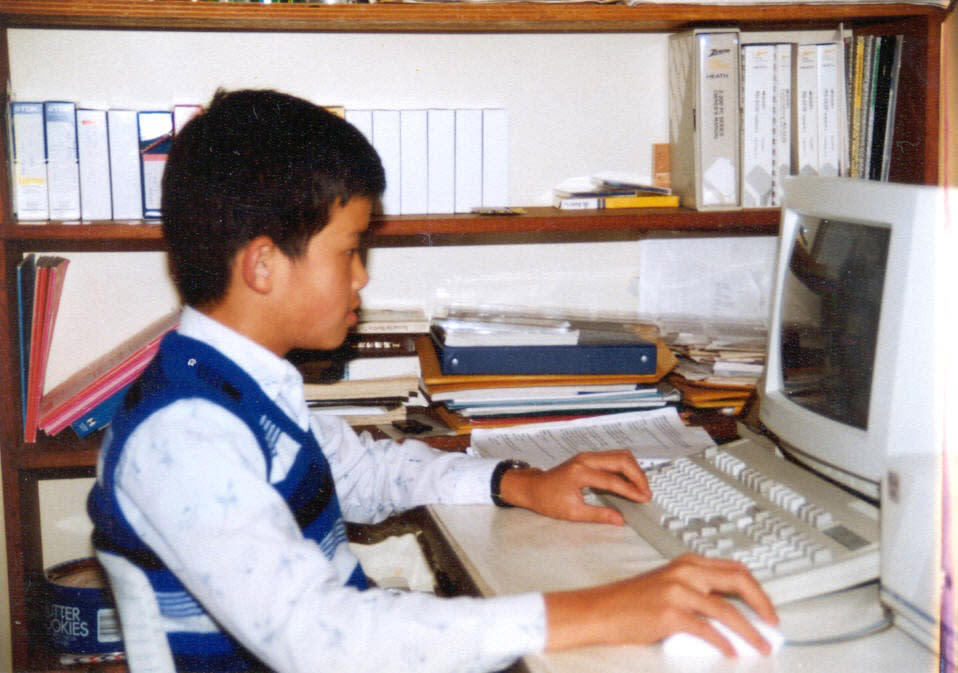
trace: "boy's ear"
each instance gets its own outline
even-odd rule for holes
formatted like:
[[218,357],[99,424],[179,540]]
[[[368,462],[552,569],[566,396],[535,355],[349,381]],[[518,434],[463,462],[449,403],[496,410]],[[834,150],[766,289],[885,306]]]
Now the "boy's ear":
[[246,286],[258,293],[267,293],[272,289],[276,265],[278,258],[282,253],[271,239],[266,236],[259,236],[248,243],[241,249],[238,259],[240,274]]

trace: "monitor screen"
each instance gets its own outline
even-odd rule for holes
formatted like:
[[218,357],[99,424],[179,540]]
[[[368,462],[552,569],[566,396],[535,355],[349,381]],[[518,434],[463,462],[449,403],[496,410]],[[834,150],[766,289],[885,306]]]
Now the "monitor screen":
[[781,374],[785,396],[798,405],[837,421],[863,429],[867,428],[877,339],[889,239],[889,228],[814,217],[803,217],[796,231],[783,289],[783,308],[780,319]]

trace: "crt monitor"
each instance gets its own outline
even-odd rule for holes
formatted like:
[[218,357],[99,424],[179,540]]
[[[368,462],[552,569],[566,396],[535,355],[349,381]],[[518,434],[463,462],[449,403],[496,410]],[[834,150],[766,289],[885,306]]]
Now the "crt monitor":
[[841,178],[794,177],[786,180],[778,252],[771,302],[766,373],[760,386],[759,418],[790,456],[866,498],[878,502],[885,457],[891,448],[932,442],[933,391],[930,378],[933,367],[933,215],[934,188]]
[[[948,394],[955,397],[954,378],[944,373],[957,359],[950,353],[958,344],[944,326],[958,310],[954,280],[945,277],[956,264],[954,209],[958,208],[958,191],[928,186],[894,184],[842,178],[794,177],[786,181],[778,251],[771,303],[766,371],[759,389],[759,417],[786,455],[842,485],[855,494],[879,503],[881,522],[880,590],[882,602],[892,610],[897,624],[933,649],[954,635],[956,533],[958,508],[946,492],[943,465],[956,463],[957,447],[946,444]],[[943,658],[953,656],[953,647],[942,647]]]

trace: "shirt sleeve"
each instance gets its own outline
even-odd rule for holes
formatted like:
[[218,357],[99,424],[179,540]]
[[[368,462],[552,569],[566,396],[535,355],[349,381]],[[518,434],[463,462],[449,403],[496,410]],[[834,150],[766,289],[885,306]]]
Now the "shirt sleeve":
[[487,459],[461,453],[439,451],[416,439],[407,439],[401,442],[390,439],[376,440],[366,433],[359,436],[340,418],[328,415],[313,415],[311,419],[313,429],[331,466],[344,515],[347,520],[359,523],[377,522],[396,512],[426,504],[470,504],[491,503],[490,479],[498,459]]
[[[540,593],[484,599],[468,598],[443,599],[432,595],[346,588],[315,542],[303,538],[285,502],[267,481],[265,462],[252,434],[238,418],[205,400],[183,400],[151,416],[131,435],[116,473],[119,503],[131,524],[217,622],[278,673],[303,673],[316,670],[385,671],[428,673],[491,671],[500,669],[525,654],[543,649],[545,641],[545,607]],[[426,487],[398,488],[404,493],[432,494]]]

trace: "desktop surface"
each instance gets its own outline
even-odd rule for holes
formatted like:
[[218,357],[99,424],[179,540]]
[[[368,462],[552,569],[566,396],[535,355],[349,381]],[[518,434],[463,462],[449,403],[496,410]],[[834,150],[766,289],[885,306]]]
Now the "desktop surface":
[[[622,579],[651,569],[665,562],[663,556],[629,527],[555,521],[521,509],[504,509],[489,505],[456,506],[438,505],[429,507],[429,513],[482,594],[488,596],[527,592],[571,589]],[[719,657],[709,662],[666,658],[660,644],[645,646],[591,647],[573,651],[525,657],[523,664],[532,673],[609,673],[707,671],[747,671],[784,673],[820,671],[883,673],[930,673],[938,669],[935,656],[902,631],[893,627],[875,634],[845,642],[823,645],[786,645],[772,657],[728,660]],[[783,606],[779,609],[784,636],[793,641],[815,640],[868,627],[883,619],[876,583]]]

